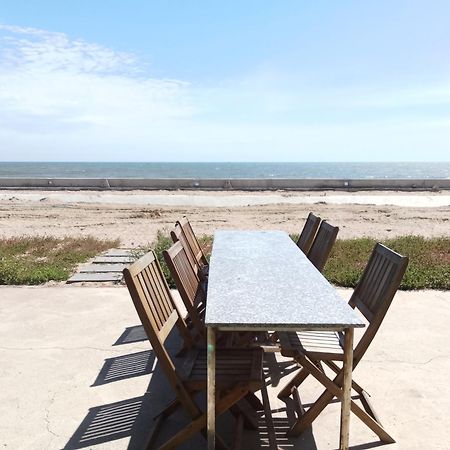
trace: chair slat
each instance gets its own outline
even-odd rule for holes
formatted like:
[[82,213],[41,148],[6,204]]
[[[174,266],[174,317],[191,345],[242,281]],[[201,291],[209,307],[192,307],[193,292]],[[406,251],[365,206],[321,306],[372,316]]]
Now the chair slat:
[[160,303],[160,299],[156,288],[152,279],[151,274],[147,266],[142,272],[142,278],[146,284],[146,287],[151,293],[149,297],[153,299],[152,303],[156,314],[159,320],[160,325],[159,328],[161,327],[165,320],[165,317]]
[[153,293],[150,286],[143,273],[140,273],[135,277],[136,281],[136,287],[140,296],[141,302],[147,306],[147,313],[153,320],[155,328],[158,330],[161,328],[162,324],[161,320],[153,302],[151,300]]
[[165,260],[177,287],[184,304],[188,312],[189,317],[196,328],[197,334],[204,337],[205,329],[202,318],[202,311],[206,302],[206,296],[198,277],[194,272],[188,260],[185,252],[179,240],[163,253]]
[[320,225],[317,233],[309,251],[307,255],[308,259],[312,262],[317,269],[322,272],[324,268],[332,248],[335,242],[339,229],[338,227],[335,227],[329,224],[324,220]]
[[315,237],[321,221],[321,217],[315,216],[311,211],[308,216],[304,226],[297,241],[297,246],[304,252],[302,253],[308,254]]
[[208,266],[208,263],[195,234],[190,223],[186,217],[183,217],[179,222],[178,220],[176,224],[180,226],[186,238],[186,239],[190,246],[193,254],[197,262],[201,266]]
[[153,265],[148,268],[148,274],[151,279],[152,284],[155,288],[155,293],[158,297],[158,302],[160,306],[163,320],[167,320],[170,315],[173,309],[168,305],[166,301],[166,297],[164,294],[164,290],[160,282],[161,277],[157,270],[156,265]]
[[192,268],[197,275],[200,270],[198,261],[190,243],[182,229],[181,225],[176,224],[174,230],[172,230],[170,234],[172,239],[173,243],[180,241],[186,253],[186,255],[190,263]]

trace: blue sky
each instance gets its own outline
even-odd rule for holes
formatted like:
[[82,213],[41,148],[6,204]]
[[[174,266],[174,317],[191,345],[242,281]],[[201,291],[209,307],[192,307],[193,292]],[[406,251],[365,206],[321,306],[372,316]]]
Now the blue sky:
[[113,1],[46,1],[0,0],[0,160],[176,161],[450,161],[450,1],[282,1]]

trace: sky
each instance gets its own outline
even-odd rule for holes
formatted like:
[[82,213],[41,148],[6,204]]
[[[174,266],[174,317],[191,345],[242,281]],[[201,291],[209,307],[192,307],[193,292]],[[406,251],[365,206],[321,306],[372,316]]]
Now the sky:
[[44,0],[0,0],[0,161],[412,161],[450,161],[450,3],[446,0],[309,1],[295,0],[272,1],[164,0],[80,0],[76,1]]

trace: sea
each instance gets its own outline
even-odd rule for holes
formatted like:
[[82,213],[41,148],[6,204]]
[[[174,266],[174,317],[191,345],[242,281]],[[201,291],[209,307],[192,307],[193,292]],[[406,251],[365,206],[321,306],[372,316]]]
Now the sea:
[[450,162],[295,162],[199,162],[41,162],[0,162],[0,177],[23,178],[136,178],[151,179],[155,178],[236,179],[242,178],[259,179],[281,178],[287,179],[450,179]]

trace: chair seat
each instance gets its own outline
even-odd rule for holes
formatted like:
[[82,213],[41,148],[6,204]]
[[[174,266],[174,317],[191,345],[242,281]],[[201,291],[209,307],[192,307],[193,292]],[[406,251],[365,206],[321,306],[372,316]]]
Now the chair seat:
[[304,332],[280,332],[278,333],[282,355],[288,357],[294,357],[300,353],[306,355],[313,360],[343,360],[343,341],[340,333],[331,331],[306,331]]
[[[223,390],[229,389],[239,383],[248,387],[253,391],[261,389],[263,384],[263,372],[262,368],[263,360],[263,353],[261,349],[221,349],[216,349],[216,389]],[[200,351],[192,358],[190,373],[183,380],[186,387],[197,390],[205,389],[207,381],[207,355],[205,351]]]

